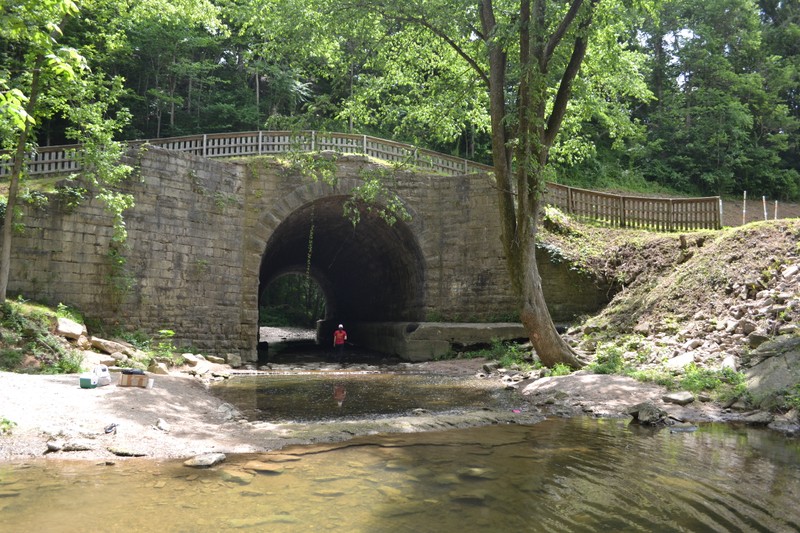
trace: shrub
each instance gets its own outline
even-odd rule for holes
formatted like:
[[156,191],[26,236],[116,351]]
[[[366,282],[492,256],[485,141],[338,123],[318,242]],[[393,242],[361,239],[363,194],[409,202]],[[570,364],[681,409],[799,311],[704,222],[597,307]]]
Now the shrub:
[[595,361],[588,365],[589,370],[598,374],[623,374],[628,368],[623,357],[621,349],[615,346],[606,345],[598,351]]
[[678,382],[678,386],[683,389],[692,392],[699,392],[706,391],[715,393],[717,397],[723,401],[738,398],[746,394],[745,375],[730,368],[724,368],[717,370],[698,368],[693,362],[684,368],[684,374]]
[[28,353],[40,363],[39,373],[74,373],[80,371],[83,357],[80,353],[67,348],[61,340],[50,333],[50,331],[55,313],[46,307],[19,299],[16,301],[6,301],[0,308],[0,338],[4,344],[0,353],[0,368],[15,371]]
[[0,435],[8,433],[9,435],[12,430],[16,425],[16,423],[4,417],[0,417]]
[[63,206],[66,212],[70,213],[74,211],[86,197],[88,194],[88,190],[84,187],[68,185],[57,185],[55,189],[55,194],[57,199]]
[[790,388],[785,396],[785,403],[788,408],[793,408],[800,411],[800,382],[792,388]]
[[62,303],[59,303],[57,307],[56,314],[59,317],[63,318],[67,318],[81,324],[85,321],[84,320],[82,314],[77,310],[69,306]]
[[550,376],[563,376],[568,375],[572,373],[572,368],[567,365],[560,363],[556,363],[550,371]]
[[21,362],[23,358],[23,350],[16,348],[9,347],[0,349],[0,370],[15,370]]

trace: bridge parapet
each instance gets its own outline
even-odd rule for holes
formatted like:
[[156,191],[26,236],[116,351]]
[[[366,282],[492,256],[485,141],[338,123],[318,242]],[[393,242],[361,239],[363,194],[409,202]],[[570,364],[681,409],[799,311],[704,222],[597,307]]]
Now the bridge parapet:
[[[365,135],[314,131],[259,131],[207,134],[145,140],[128,141],[129,146],[156,146],[170,150],[208,158],[240,157],[326,151],[348,154],[362,154],[392,163],[405,164],[427,171],[449,175],[466,175],[492,172],[491,166],[397,142]],[[548,183],[544,199],[547,204],[556,206],[575,216],[621,227],[631,227],[661,231],[686,231],[721,228],[722,204],[719,196],[702,198],[658,198],[617,195]],[[29,158],[28,173],[34,175],[78,172],[81,168],[76,155],[81,145],[39,147]],[[11,164],[0,159],[0,178],[10,176]]]
[[[207,134],[167,138],[127,141],[130,146],[150,145],[209,158],[263,155],[274,155],[297,152],[333,151],[346,154],[362,154],[389,162],[409,164],[421,169],[453,175],[492,172],[492,167],[487,165],[417,147],[412,145],[365,135],[314,131],[259,131]],[[76,155],[81,145],[38,147],[30,156],[28,168],[29,175],[76,172],[81,169]],[[10,176],[11,166],[7,162],[0,162],[0,177]]]

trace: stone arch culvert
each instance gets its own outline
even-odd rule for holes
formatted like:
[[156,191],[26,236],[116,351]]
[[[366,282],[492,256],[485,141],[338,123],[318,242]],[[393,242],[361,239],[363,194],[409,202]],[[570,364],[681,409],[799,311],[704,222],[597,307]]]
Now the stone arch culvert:
[[420,248],[409,224],[400,220],[390,225],[374,212],[363,209],[360,220],[355,226],[345,215],[343,205],[350,196],[342,194],[335,194],[307,201],[289,213],[273,230],[267,241],[259,269],[259,299],[270,283],[286,273],[309,274],[321,289],[326,299],[326,315],[319,333],[322,337],[336,323],[415,321],[422,320],[424,315],[424,286],[425,268]]

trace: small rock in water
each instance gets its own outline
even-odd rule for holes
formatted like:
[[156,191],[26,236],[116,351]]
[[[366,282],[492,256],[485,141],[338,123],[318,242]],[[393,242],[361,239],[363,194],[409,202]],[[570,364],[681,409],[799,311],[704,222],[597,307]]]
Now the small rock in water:
[[459,476],[468,478],[487,479],[495,479],[500,476],[493,469],[477,467],[468,467],[457,470]]
[[648,425],[652,426],[664,424],[668,414],[650,401],[637,404],[628,409],[626,413],[633,417],[633,421],[643,425]]
[[269,463],[257,460],[253,460],[246,463],[242,468],[245,470],[249,470],[254,471],[258,473],[269,474],[280,474],[285,471],[285,467],[279,464]]
[[220,463],[226,460],[226,455],[222,453],[208,453],[199,455],[185,461],[183,464],[190,467],[210,467]]
[[109,447],[108,451],[115,455],[123,457],[141,457],[146,456],[146,453],[134,450],[124,448],[114,447]]

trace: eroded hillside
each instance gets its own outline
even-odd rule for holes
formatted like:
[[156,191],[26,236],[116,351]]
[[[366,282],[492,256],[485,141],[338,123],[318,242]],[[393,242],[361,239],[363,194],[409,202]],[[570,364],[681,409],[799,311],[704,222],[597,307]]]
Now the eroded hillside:
[[618,291],[606,308],[595,316],[589,317],[569,332],[573,343],[590,356],[602,343],[613,343],[627,349],[624,355],[639,367],[660,366],[678,369],[692,362],[711,368],[727,365],[738,368],[751,364],[750,352],[766,340],[779,335],[797,335],[800,314],[800,220],[792,219],[764,222],[712,232],[661,234],[586,226],[563,218],[557,213],[548,213],[541,238],[548,246],[556,248],[576,265],[603,280],[613,282]]

